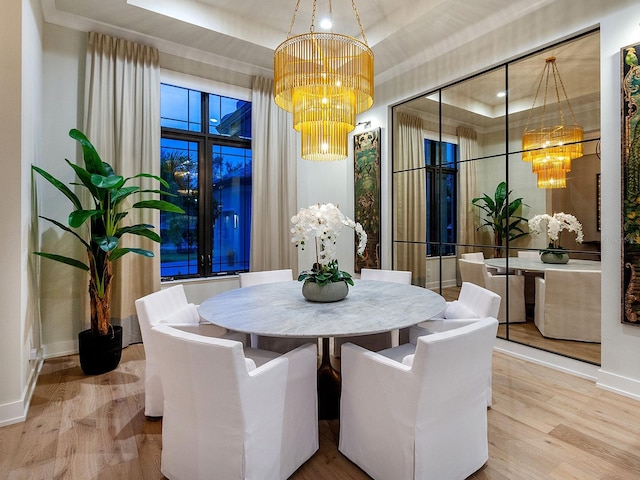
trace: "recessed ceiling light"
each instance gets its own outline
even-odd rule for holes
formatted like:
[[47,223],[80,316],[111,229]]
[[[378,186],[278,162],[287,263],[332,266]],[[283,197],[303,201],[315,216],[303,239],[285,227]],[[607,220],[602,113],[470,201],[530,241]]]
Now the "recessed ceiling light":
[[215,118],[210,118],[210,123],[216,123],[219,121]]
[[326,30],[328,30],[332,28],[332,22],[330,19],[326,18],[324,19],[322,19],[320,23],[320,27]]
[[504,91],[499,91],[496,95],[498,98],[502,98],[506,96],[506,92]]

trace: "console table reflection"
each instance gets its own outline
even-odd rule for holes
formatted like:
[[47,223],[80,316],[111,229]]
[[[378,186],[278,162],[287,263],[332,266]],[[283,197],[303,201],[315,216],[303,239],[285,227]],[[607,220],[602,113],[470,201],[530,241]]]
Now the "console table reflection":
[[443,297],[432,291],[420,287],[389,282],[354,280],[355,285],[350,287],[348,296],[342,301],[331,303],[318,303],[307,301],[301,294],[302,283],[297,281],[270,283],[227,291],[206,300],[199,307],[200,314],[204,319],[227,329],[266,336],[322,338],[322,361],[318,371],[319,415],[321,419],[337,418],[339,413],[340,376],[331,366],[329,350],[329,337],[354,336],[384,332],[409,327],[436,315],[445,309],[446,303]]

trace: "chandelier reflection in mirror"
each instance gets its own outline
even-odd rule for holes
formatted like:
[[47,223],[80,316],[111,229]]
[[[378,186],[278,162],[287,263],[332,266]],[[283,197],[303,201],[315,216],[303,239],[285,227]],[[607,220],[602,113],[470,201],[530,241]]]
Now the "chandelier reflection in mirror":
[[[358,11],[353,0],[352,5],[363,41],[350,36],[333,33],[316,33],[314,24],[316,14],[317,0],[313,0],[313,8],[309,33],[291,36],[300,0],[296,4],[287,37],[276,49],[274,55],[274,90],[275,102],[280,108],[293,113],[293,125],[295,130],[301,133],[303,159],[319,161],[330,161],[348,158],[348,133],[355,129],[356,115],[370,108],[373,103],[373,76],[374,54],[368,46]],[[329,0],[329,14],[333,23],[332,4]]]
[[[571,160],[581,157],[583,153],[583,128],[578,125],[563,83],[556,65],[556,57],[548,57],[546,61],[537,89],[524,132],[522,140],[522,160],[532,163],[532,171],[537,174],[537,188],[566,188],[566,175],[571,169]],[[555,94],[558,113],[559,123],[544,124],[547,113],[547,99],[551,78],[553,82],[553,90]],[[529,129],[528,125],[544,80],[545,84],[540,128]],[[560,90],[563,95],[573,123],[566,125],[561,103]],[[553,115],[552,111],[549,116]]]

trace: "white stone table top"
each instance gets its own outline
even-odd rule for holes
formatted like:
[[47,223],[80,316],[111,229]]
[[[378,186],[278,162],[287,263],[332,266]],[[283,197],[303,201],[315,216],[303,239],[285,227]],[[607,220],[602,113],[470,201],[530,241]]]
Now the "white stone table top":
[[332,303],[318,303],[307,301],[301,294],[302,283],[297,281],[270,283],[231,290],[207,299],[199,307],[200,315],[206,320],[231,330],[268,336],[321,337],[335,337],[378,333],[411,326],[432,317],[445,309],[446,303],[443,297],[430,290],[415,286],[379,281],[365,281],[355,279],[355,285],[349,287],[349,294],[344,300]]
[[[568,263],[564,264],[548,264],[543,262],[539,259],[534,259],[514,257],[509,257],[508,262],[510,269],[537,272],[543,272],[547,269],[580,270],[585,271],[596,270],[601,271],[601,261],[574,259],[569,259]],[[487,265],[502,268],[506,268],[507,258],[493,258],[484,260]]]

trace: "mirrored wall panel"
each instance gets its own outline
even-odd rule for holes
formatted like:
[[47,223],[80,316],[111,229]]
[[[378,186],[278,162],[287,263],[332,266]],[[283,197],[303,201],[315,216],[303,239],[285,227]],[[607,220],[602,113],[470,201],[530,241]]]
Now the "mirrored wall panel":
[[499,337],[599,365],[600,361],[600,221],[599,205],[600,51],[599,31],[593,31],[412,99],[393,108],[393,242],[394,268],[413,270],[414,283],[440,292],[449,300],[458,299],[463,282],[474,283],[501,295]]

